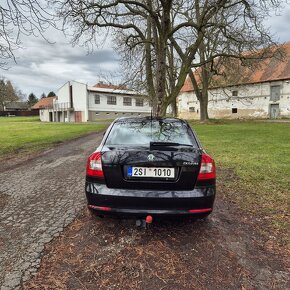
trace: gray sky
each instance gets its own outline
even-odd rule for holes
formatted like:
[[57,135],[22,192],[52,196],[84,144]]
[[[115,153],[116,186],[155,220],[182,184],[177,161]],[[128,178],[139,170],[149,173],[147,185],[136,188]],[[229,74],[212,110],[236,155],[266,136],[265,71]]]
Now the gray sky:
[[18,49],[15,53],[17,63],[10,62],[8,70],[2,70],[0,76],[10,79],[17,88],[22,90],[27,95],[32,91],[38,98],[44,91],[47,95],[49,91],[55,91],[68,80],[75,80],[93,85],[100,80],[112,79],[111,74],[115,74],[119,70],[118,57],[111,48],[109,44],[97,49],[92,53],[88,54],[87,49],[83,47],[77,46],[73,47],[60,31],[50,30],[47,34],[49,41],[55,43],[51,44],[40,37],[22,37],[22,49]]
[[[109,43],[95,50],[94,53],[88,54],[85,48],[77,46],[73,47],[60,31],[50,31],[46,34],[50,41],[55,42],[54,44],[50,44],[41,38],[29,37],[22,37],[22,44],[23,48],[15,52],[17,63],[10,63],[10,69],[0,71],[0,76],[10,79],[16,87],[20,89],[27,95],[31,92],[35,93],[38,98],[42,92],[56,91],[61,86],[68,80],[76,80],[92,85],[101,80],[109,80],[118,82],[119,79],[110,75],[121,71],[118,61],[118,56],[111,47]],[[290,41],[290,4],[281,11],[280,15],[274,15],[269,19],[265,21],[265,24],[270,27],[270,31],[276,35],[280,43]]]
[[290,41],[290,4],[287,4],[279,13],[273,13],[272,17],[269,17],[271,18],[265,20],[265,25],[269,27],[271,32],[275,34],[276,35],[279,42],[281,43]]

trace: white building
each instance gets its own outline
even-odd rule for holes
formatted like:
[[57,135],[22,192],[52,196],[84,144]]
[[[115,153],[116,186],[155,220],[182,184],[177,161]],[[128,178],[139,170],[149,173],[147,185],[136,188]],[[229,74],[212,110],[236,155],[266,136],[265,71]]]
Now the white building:
[[97,84],[91,87],[79,82],[73,81],[69,81],[62,86],[56,93],[57,97],[53,100],[53,105],[40,110],[40,117],[41,121],[60,122],[81,122],[94,121],[100,119],[112,119],[124,116],[141,116],[150,115],[151,109],[149,102],[144,96],[140,96],[135,92],[120,86],[116,86],[102,83]]
[[[231,85],[220,87],[216,86],[209,89],[208,113],[210,118],[290,118],[290,43],[284,45],[286,55],[284,60],[270,59],[261,62],[259,68],[252,70],[242,68],[245,74],[242,83],[237,85]],[[183,118],[194,119],[199,119],[199,104],[189,78],[187,78],[183,87],[178,97],[178,108],[179,116]],[[214,83],[219,83],[217,78]]]

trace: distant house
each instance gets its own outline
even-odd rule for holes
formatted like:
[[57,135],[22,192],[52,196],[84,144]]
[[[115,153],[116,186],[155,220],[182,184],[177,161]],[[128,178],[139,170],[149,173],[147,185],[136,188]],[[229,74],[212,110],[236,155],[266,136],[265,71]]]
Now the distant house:
[[5,102],[2,111],[0,111],[0,116],[37,116],[39,112],[31,110],[29,104],[26,102],[13,101],[11,102]]
[[134,91],[130,90],[123,86],[117,86],[110,84],[99,83],[94,86],[90,86],[76,81],[69,81],[62,86],[57,92],[57,97],[52,101],[52,105],[47,106],[43,109],[40,109],[40,117],[42,121],[59,122],[81,122],[94,121],[100,119],[112,119],[123,116],[141,116],[150,115],[151,109],[149,102],[145,97],[140,95]]
[[11,101],[13,102],[6,102],[4,105],[4,111],[8,112],[21,111],[27,111],[31,108],[29,108],[29,104],[26,103],[28,102]]
[[[49,121],[49,112],[47,112],[53,108],[53,103],[56,98],[57,97],[48,97],[40,99],[36,104],[35,104],[30,108],[34,111],[39,111],[40,120],[43,121]],[[52,119],[51,120],[52,122]]]
[[[260,61],[254,69],[250,69],[241,65],[237,68],[241,77],[238,81],[233,78],[231,82],[225,83],[222,76],[216,76],[214,83],[209,90],[209,98],[208,107],[209,117],[216,118],[282,118],[280,117],[290,118],[290,43],[282,46],[285,50],[285,58],[281,60],[274,58]],[[199,102],[196,97],[191,81],[187,78],[178,97],[178,106],[179,116],[184,118],[195,119],[199,119]]]

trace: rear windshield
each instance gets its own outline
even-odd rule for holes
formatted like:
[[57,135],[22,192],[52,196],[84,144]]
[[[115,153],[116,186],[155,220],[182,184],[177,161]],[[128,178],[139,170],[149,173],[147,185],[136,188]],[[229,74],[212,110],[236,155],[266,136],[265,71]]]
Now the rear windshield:
[[130,121],[129,120],[122,122],[118,122],[114,124],[108,137],[106,141],[106,145],[149,145],[150,142],[170,142],[183,144],[190,145],[196,145],[193,135],[191,130],[185,123],[176,121],[171,121],[171,122],[162,120]]

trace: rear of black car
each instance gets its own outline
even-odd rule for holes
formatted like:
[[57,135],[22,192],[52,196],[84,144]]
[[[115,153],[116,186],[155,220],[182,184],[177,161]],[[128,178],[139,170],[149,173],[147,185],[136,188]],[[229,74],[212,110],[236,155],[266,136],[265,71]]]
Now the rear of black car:
[[166,216],[183,215],[204,216],[209,214],[212,210],[215,197],[215,165],[213,159],[202,150],[200,143],[188,124],[182,120],[170,118],[157,119],[153,118],[124,118],[114,121],[107,131],[98,149],[89,157],[87,165],[86,188],[86,194],[89,208],[101,215],[110,215],[133,216],[141,219],[148,215],[155,216]]

